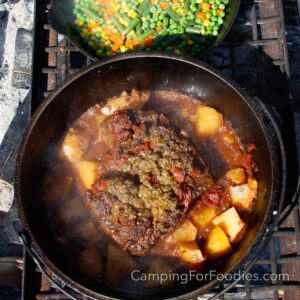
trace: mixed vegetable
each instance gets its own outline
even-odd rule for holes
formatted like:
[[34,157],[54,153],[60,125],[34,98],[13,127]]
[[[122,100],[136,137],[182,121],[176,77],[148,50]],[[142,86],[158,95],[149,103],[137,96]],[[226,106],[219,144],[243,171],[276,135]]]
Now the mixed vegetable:
[[218,35],[220,28],[224,21],[226,6],[230,0],[75,0],[75,4],[74,9],[76,29],[80,34],[82,38],[88,45],[91,51],[99,58],[132,51],[148,51],[155,50],[178,54],[187,54],[193,56],[199,55],[214,39]]

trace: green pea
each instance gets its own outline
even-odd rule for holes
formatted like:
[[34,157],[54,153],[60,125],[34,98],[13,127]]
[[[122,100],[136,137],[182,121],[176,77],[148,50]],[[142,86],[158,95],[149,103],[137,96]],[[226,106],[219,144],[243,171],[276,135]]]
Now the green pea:
[[211,18],[212,21],[217,22],[218,21],[218,17],[214,16]]
[[169,52],[173,52],[173,48],[170,46],[166,48],[166,51]]
[[195,4],[191,4],[190,7],[190,9],[194,12],[196,12],[198,10]]
[[217,36],[218,35],[218,31],[216,30],[215,30],[212,32],[213,36]]
[[205,14],[207,19],[211,19],[212,17],[212,13],[210,12],[206,12],[206,14]]
[[218,8],[224,10],[225,8],[225,4],[221,3],[222,4],[219,4]]
[[224,22],[222,18],[220,16],[218,19],[218,23],[221,24],[225,23]]
[[220,12],[220,17],[223,17],[221,18],[225,17],[225,12],[223,11]]
[[156,7],[154,6],[153,5],[150,9],[151,14],[152,13],[155,13],[156,11]]

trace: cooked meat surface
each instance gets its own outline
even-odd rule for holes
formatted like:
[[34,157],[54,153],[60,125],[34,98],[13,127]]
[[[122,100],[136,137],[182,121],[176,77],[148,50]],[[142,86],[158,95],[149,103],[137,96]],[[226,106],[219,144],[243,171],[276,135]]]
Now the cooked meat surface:
[[168,118],[162,114],[156,112],[134,111],[117,111],[103,123],[106,134],[112,136],[112,145],[105,164],[105,170],[101,171],[99,177],[87,194],[87,205],[92,214],[95,215],[105,232],[113,238],[124,249],[135,255],[142,256],[147,254],[152,246],[162,237],[174,229],[182,220],[191,203],[213,184],[211,176],[203,161],[190,141],[177,130],[172,127]]

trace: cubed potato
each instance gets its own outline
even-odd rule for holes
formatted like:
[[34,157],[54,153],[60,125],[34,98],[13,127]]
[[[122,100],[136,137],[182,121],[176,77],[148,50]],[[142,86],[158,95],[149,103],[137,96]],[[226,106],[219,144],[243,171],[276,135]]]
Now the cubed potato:
[[133,270],[137,269],[138,265],[137,263],[131,255],[121,250],[120,246],[110,242],[108,244],[107,253],[106,270],[105,279],[108,284],[116,284],[122,279],[130,275]]
[[70,162],[72,163],[76,163],[81,158],[83,151],[80,145],[86,143],[83,141],[85,138],[78,133],[71,129],[67,134],[63,142],[60,153],[61,157],[66,159]]
[[208,106],[202,105],[198,105],[197,108],[196,114],[194,118],[196,127],[196,132],[201,136],[208,137],[215,134],[219,131],[223,124],[223,119],[222,114],[217,111],[213,108]]
[[83,161],[79,161],[77,165],[78,171],[79,176],[83,184],[86,189],[89,189],[93,183],[94,183],[97,178],[98,174],[97,170],[99,166],[99,164],[95,162],[91,161],[85,161],[81,160]]
[[227,210],[215,218],[212,222],[213,225],[218,226],[226,233],[232,243],[238,242],[242,236],[244,231],[245,225],[245,224],[239,215],[234,207],[231,207],[231,208]]
[[196,239],[197,233],[197,229],[190,220],[187,220],[177,228],[174,232],[174,237],[177,242],[183,242],[192,241]]
[[196,265],[202,263],[205,259],[196,241],[191,241],[189,242],[182,242],[178,243],[179,251],[179,256],[184,262],[189,264]]
[[206,230],[209,226],[212,220],[219,214],[217,210],[214,208],[202,205],[201,208],[197,208],[192,210],[190,213],[193,222],[197,227],[198,230],[198,234],[206,236]]
[[73,182],[73,178],[69,176],[61,175],[53,175],[53,177],[50,177],[47,181],[44,187],[44,196],[43,200],[46,202],[50,202],[58,200],[62,200],[66,198],[71,188]]
[[252,178],[249,178],[247,182],[248,182],[248,184],[249,188],[253,191],[255,191],[255,195],[256,195],[258,187],[258,183],[256,179]]
[[91,249],[86,249],[81,252],[78,257],[78,264],[81,271],[91,277],[95,279],[99,279],[102,277],[103,273],[103,263],[102,258],[99,252],[100,251],[95,248],[89,248]]
[[175,239],[173,234],[169,234],[167,237],[163,238],[157,242],[155,246],[152,248],[151,253],[155,255],[171,257],[178,257],[178,245],[176,240]]
[[[86,209],[82,200],[78,197],[79,198],[75,197],[62,202],[53,212],[52,217],[57,225],[59,225],[62,230],[65,229],[72,224],[76,224],[80,219],[84,213],[85,213]],[[70,233],[72,232],[71,230]]]
[[257,194],[257,181],[254,179],[249,178],[251,179],[248,179],[248,183],[237,186],[231,187],[229,187],[229,190],[233,205],[239,211],[251,211],[253,207],[254,200]]
[[245,183],[246,181],[246,174],[244,168],[235,168],[237,169],[233,169],[226,172],[225,177],[227,177],[230,181],[232,183],[235,185],[240,185]]
[[[170,261],[167,261],[166,258],[161,258],[157,257],[149,263],[149,265],[145,272],[148,274],[156,274],[153,276],[147,276],[147,281],[144,282],[144,286],[149,287],[166,286],[172,286],[175,282],[176,281],[172,281],[168,278],[165,278],[159,275],[166,274],[170,274],[174,272],[174,268]],[[160,280],[160,279],[164,279],[165,280]]]
[[216,259],[224,256],[231,252],[232,248],[229,240],[225,233],[221,228],[217,226],[210,231],[208,235],[205,246],[205,252],[208,258],[211,259]]

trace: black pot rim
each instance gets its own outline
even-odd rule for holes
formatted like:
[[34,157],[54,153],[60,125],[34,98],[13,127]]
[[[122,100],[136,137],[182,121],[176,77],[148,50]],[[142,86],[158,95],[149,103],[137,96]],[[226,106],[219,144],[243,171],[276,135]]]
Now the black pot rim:
[[[197,59],[190,58],[182,56],[165,54],[153,52],[151,53],[131,53],[102,59],[95,63],[83,68],[78,72],[72,75],[61,84],[47,97],[43,101],[34,113],[24,134],[17,158],[15,177],[15,197],[17,201],[18,212],[24,231],[30,234],[32,249],[42,263],[48,268],[65,284],[76,292],[94,299],[116,299],[105,295],[92,291],[73,280],[62,271],[58,269],[41,249],[31,232],[29,227],[23,210],[21,193],[20,192],[20,173],[23,155],[26,150],[27,142],[32,130],[49,103],[67,86],[72,82],[92,70],[108,64],[124,60],[148,58],[159,59],[165,59],[175,62],[180,62],[192,65],[208,72],[220,79],[239,94],[254,112],[262,127],[266,131],[270,132],[270,135],[266,135],[274,148],[270,150],[272,158],[276,161],[280,167],[281,171],[277,179],[278,191],[271,190],[276,195],[270,195],[269,199],[276,199],[269,206],[262,227],[248,248],[248,252],[243,255],[227,273],[233,273],[237,271],[251,258],[251,262],[246,266],[245,271],[248,271],[253,265],[267,245],[277,224],[282,207],[285,193],[286,181],[286,158],[282,138],[275,121],[270,113],[263,103],[258,99],[253,99],[240,87],[232,80],[224,75],[219,71]],[[214,279],[202,287],[186,294],[179,295],[176,299],[190,299],[198,296],[208,291],[223,282]],[[258,116],[257,111],[258,109],[271,124],[273,132],[270,131]],[[273,215],[274,208],[278,211],[277,215]],[[269,137],[275,134],[276,141]],[[279,150],[277,146],[279,143]]]

